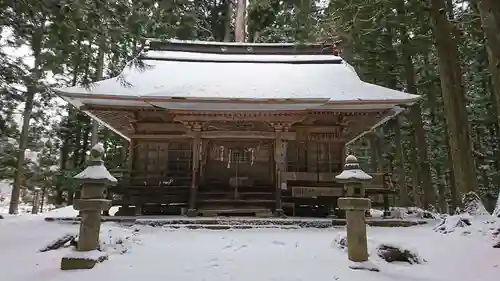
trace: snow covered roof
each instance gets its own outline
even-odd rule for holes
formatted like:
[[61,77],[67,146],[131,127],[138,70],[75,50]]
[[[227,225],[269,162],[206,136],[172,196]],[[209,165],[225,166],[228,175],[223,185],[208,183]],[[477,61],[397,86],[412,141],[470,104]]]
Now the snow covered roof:
[[[311,49],[304,53],[287,51],[282,53],[271,52],[265,53],[266,48],[290,48],[294,45],[261,44],[241,45],[249,52],[242,54],[241,48],[224,54],[225,48],[234,48],[235,44],[173,41],[171,48],[145,49],[137,59],[126,66],[119,77],[96,82],[90,87],[79,86],[55,89],[56,92],[77,106],[88,104],[126,106],[156,106],[173,109],[253,110],[299,110],[317,108],[331,108],[333,104],[369,105],[371,109],[375,102],[388,108],[400,104],[412,104],[420,97],[361,81],[353,68],[339,57],[326,53],[311,54]],[[178,46],[183,44],[191,46],[187,52]],[[255,107],[256,103],[269,104],[267,108]],[[259,53],[252,52],[254,46],[259,46]],[[202,52],[192,46],[203,46]],[[249,100],[254,106],[248,105]]]

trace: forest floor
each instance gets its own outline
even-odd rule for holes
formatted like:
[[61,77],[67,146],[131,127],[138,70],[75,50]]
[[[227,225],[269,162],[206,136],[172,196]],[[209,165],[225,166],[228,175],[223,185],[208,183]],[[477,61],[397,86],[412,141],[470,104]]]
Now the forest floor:
[[[500,225],[490,217],[473,218],[471,226],[452,228],[452,233],[444,234],[432,231],[437,221],[427,225],[403,228],[368,227],[370,259],[381,272],[350,270],[346,251],[340,248],[336,240],[346,234],[344,226],[325,229],[243,229],[219,230],[198,229],[194,230],[132,225],[127,226],[114,223],[103,223],[101,235],[101,248],[109,254],[109,259],[99,264],[92,270],[60,271],[60,259],[71,251],[69,247],[42,253],[38,251],[52,241],[66,234],[76,234],[79,228],[77,224],[44,221],[44,217],[74,212],[70,206],[39,215],[6,216],[0,223],[0,274],[8,281],[25,281],[40,280],[47,281],[112,280],[129,281],[157,279],[192,281],[196,280],[217,281],[318,280],[373,281],[394,280],[417,281],[446,281],[469,280],[494,281],[500,276],[500,249],[493,248],[495,231]],[[387,243],[417,252],[425,262],[421,264],[388,263],[377,256],[376,247],[382,243]]]

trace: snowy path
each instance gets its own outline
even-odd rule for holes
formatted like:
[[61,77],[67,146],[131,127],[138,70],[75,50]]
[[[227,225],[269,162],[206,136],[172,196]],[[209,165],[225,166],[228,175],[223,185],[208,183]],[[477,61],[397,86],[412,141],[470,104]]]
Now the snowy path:
[[[458,233],[446,236],[434,233],[429,226],[406,228],[369,228],[370,244],[374,246],[382,242],[390,242],[417,250],[428,262],[422,265],[388,264],[373,256],[372,261],[379,265],[381,272],[354,271],[348,268],[347,254],[333,246],[334,237],[344,232],[343,228],[320,230],[305,229],[298,230],[261,229],[224,231],[204,230],[175,230],[143,226],[126,228],[111,223],[103,225],[103,233],[110,232],[123,237],[132,236],[137,240],[125,254],[112,254],[109,260],[88,271],[62,272],[59,267],[61,257],[66,253],[67,249],[42,253],[36,253],[41,248],[60,235],[77,232],[78,225],[50,223],[42,221],[42,217],[20,218],[0,221],[0,274],[2,280],[15,281],[68,281],[109,280],[132,281],[154,279],[193,281],[197,280],[216,281],[318,280],[373,281],[391,280],[412,281],[494,281],[500,274],[500,249],[492,249],[490,237],[477,231],[468,236],[463,236]],[[134,229],[138,229],[134,236]]]

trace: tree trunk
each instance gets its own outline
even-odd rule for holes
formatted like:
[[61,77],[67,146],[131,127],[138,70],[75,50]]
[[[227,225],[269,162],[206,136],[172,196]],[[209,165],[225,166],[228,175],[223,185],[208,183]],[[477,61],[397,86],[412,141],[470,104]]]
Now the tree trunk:
[[[423,127],[422,114],[420,104],[415,104],[410,111],[410,117],[412,125],[415,131],[415,143],[418,150],[420,169],[419,168],[422,189],[423,193],[423,208],[428,209],[435,204],[435,192],[432,185],[431,174],[424,128]],[[400,36],[403,54],[402,54],[405,73],[405,78],[408,92],[412,94],[417,94],[415,78],[415,72],[412,53],[406,26],[404,21],[406,15],[405,4],[405,0],[399,0],[397,10],[398,18],[401,22],[400,29]]]
[[[451,201],[450,203],[451,207],[450,211],[454,212],[459,205],[460,205],[459,190],[457,189],[457,185],[455,180],[456,178],[454,174],[453,166],[452,153],[450,145],[446,146],[447,150],[448,156],[446,159],[447,173],[446,171],[447,179],[447,184],[450,188]],[[449,144],[449,137],[448,128],[445,133],[445,144]]]
[[427,145],[425,137],[425,132],[423,126],[422,116],[420,104],[415,104],[410,110],[410,118],[415,131],[414,138],[415,136],[415,143],[418,150],[420,171],[420,175],[421,183],[423,194],[423,208],[428,209],[435,205],[436,201],[435,191],[432,184],[432,180],[429,160],[428,156]]
[[487,39],[486,46],[489,63],[489,68],[492,76],[492,80],[494,91],[496,98],[497,118],[497,122],[500,126],[500,104],[500,29],[499,31],[500,23],[500,19],[496,13],[494,5],[500,6],[497,0],[475,0],[481,19],[482,26],[485,37]]
[[238,42],[245,42],[246,32],[246,0],[237,0],[236,20],[235,31],[235,41]]
[[[68,168],[73,171],[79,168],[81,152],[80,154],[81,147],[82,131],[82,124],[84,123],[82,119],[81,113],[77,112],[75,113],[76,123],[76,133],[73,139],[72,151],[73,153],[72,158],[69,162]],[[75,197],[75,192],[80,188],[75,186],[68,191],[68,205],[72,205],[74,201]]]
[[415,138],[413,136],[414,132],[410,132],[410,140],[409,157],[408,157],[411,167],[412,176],[411,179],[412,183],[412,187],[413,203],[417,206],[422,208],[422,192],[420,182],[420,178],[419,165],[417,164],[418,160],[418,156],[416,150]]
[[437,164],[436,169],[436,174],[438,191],[438,195],[439,211],[443,214],[448,212],[448,207],[446,197],[446,184],[445,186],[446,181],[443,178],[441,166],[440,164]]
[[373,132],[370,136],[371,157],[371,161],[372,169],[374,173],[383,173],[384,171],[384,166],[382,137],[377,132]]
[[396,160],[395,167],[395,173],[397,177],[397,181],[399,193],[399,205],[402,207],[406,207],[410,206],[408,194],[408,188],[406,184],[406,173],[404,167],[404,155],[402,146],[401,133],[400,119],[401,118],[397,117],[392,120],[394,131],[395,132],[394,139],[396,151],[395,162]]
[[465,93],[462,81],[461,66],[460,66],[456,42],[452,35],[453,29],[446,16],[444,3],[443,0],[431,0],[431,16],[433,20],[433,28],[436,48],[438,55],[438,63],[440,74],[445,113],[447,118],[447,124],[449,136],[449,143],[451,150],[451,156],[455,181],[458,190],[463,194],[472,191],[476,191],[477,183],[474,161],[472,156],[470,134],[468,124]]
[[[96,66],[96,70],[95,81],[99,81],[103,79],[104,69],[104,61],[106,50],[106,38],[104,34],[103,32],[103,34],[99,36],[99,50],[97,58]],[[91,145],[92,147],[98,143],[99,139],[98,134],[99,128],[99,124],[97,120],[92,120],[91,135]]]
[[20,200],[21,186],[24,174],[25,152],[27,148],[30,123],[34,102],[35,96],[38,91],[39,85],[39,80],[42,75],[41,67],[42,61],[41,54],[45,24],[42,20],[42,23],[35,31],[32,37],[31,47],[32,47],[34,59],[34,66],[31,72],[33,80],[31,80],[27,88],[25,106],[23,114],[23,122],[19,142],[18,156],[11,195],[11,199],[9,207],[9,214],[17,214]]
[[233,15],[233,0],[226,0],[227,4],[226,19],[225,27],[224,42],[230,42],[231,40],[231,33],[232,29],[231,26]]
[[[62,145],[60,151],[60,172],[62,173],[61,177],[65,177],[67,175],[67,171],[68,157],[70,149],[70,145],[72,136],[70,132],[70,124],[69,119],[72,114],[72,109],[68,106],[68,117],[67,124],[65,124],[65,130],[61,137],[62,137]],[[58,181],[57,190],[57,194],[55,202],[56,206],[61,206],[63,203],[63,195],[64,187],[62,186],[60,181]]]

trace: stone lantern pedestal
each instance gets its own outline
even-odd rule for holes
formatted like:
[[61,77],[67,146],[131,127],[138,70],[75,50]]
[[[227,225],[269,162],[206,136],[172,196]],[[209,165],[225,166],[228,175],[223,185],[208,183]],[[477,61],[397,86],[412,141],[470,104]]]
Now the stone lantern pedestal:
[[103,261],[108,257],[104,254],[99,252],[99,238],[101,219],[101,212],[110,209],[111,205],[111,200],[104,199],[104,194],[108,186],[116,184],[117,180],[110,174],[103,164],[102,157],[104,153],[104,148],[100,142],[92,148],[90,165],[83,171],[74,177],[82,186],[80,199],[74,201],[74,209],[80,211],[81,220],[77,248],[77,252],[64,257],[61,262],[61,269],[65,270],[76,269],[89,269],[94,267],[96,263]]
[[[361,169],[357,160],[353,155],[349,155],[346,159],[344,169],[342,173],[336,176],[337,181],[345,184],[345,193],[346,197],[338,198],[338,207],[346,211],[347,244],[349,260],[356,263],[360,263],[368,261],[368,256],[367,238],[365,216],[365,212],[370,209],[371,205],[370,199],[364,198],[365,192],[362,182],[372,180],[371,176],[367,174]],[[359,269],[362,267],[356,266],[352,266],[353,269]]]

